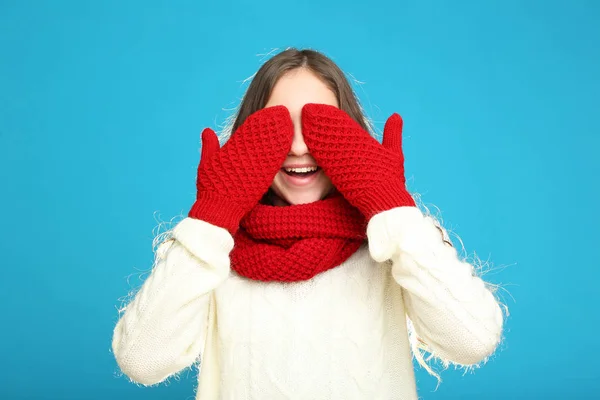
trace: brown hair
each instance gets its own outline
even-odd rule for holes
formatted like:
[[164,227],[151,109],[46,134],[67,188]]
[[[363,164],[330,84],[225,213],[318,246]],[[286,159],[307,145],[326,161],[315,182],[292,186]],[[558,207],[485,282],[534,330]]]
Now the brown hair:
[[262,65],[255,75],[244,96],[231,129],[232,134],[243,123],[248,116],[265,107],[276,83],[286,73],[299,68],[305,68],[316,74],[335,94],[340,108],[347,113],[366,130],[370,130],[364,116],[359,102],[348,80],[341,69],[329,58],[318,51],[306,49],[302,50],[294,48],[289,48],[275,55]]

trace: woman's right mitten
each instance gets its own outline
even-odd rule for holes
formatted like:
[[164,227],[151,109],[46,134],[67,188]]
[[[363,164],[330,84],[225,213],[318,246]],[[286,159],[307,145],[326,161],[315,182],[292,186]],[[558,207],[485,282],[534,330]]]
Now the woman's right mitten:
[[294,129],[288,109],[284,106],[276,106],[262,109],[250,115],[221,148],[214,131],[207,127],[202,133],[202,150],[197,177],[197,198],[187,216],[202,220],[226,229],[233,235],[238,229],[241,218],[256,205],[272,183],[275,176],[283,164],[291,147]]

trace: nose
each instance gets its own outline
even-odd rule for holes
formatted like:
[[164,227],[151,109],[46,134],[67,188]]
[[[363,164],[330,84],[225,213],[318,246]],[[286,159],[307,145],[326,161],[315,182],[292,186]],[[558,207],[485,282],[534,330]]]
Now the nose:
[[300,157],[304,155],[309,153],[308,147],[304,141],[302,131],[301,124],[299,118],[294,121],[294,134],[292,144],[290,151],[290,155]]

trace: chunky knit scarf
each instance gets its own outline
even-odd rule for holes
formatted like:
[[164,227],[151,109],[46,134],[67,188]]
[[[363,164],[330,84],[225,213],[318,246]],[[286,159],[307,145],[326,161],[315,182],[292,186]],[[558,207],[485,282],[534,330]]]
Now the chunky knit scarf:
[[366,238],[366,222],[361,213],[337,193],[328,198],[308,204],[285,206],[277,206],[258,204],[241,220],[240,228],[234,238],[234,247],[230,255],[232,269],[241,275],[254,280],[267,281],[284,281],[288,282],[306,280],[341,264],[357,250]]

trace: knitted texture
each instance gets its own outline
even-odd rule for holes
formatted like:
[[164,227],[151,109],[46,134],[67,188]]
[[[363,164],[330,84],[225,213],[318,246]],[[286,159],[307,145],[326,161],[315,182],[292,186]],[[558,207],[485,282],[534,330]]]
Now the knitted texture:
[[238,230],[240,220],[260,199],[270,186],[276,174],[283,164],[291,146],[294,129],[289,112],[285,106],[276,106],[259,110],[247,118],[221,149],[216,135],[209,127],[202,132],[202,153],[197,176],[197,198],[187,216],[200,219],[226,229],[233,234]]
[[[229,253],[234,244],[228,231],[203,221],[186,218],[173,229],[174,238],[160,245],[153,269],[134,298],[124,309],[115,328],[112,343],[113,353],[122,372],[139,384],[153,385],[188,373],[188,368],[201,360],[196,400],[228,399],[351,400],[418,400],[409,337],[417,338],[442,360],[465,364],[478,363],[493,352],[502,330],[502,310],[482,280],[472,274],[472,267],[460,259],[455,249],[445,244],[433,219],[424,217],[416,207],[402,207],[376,215],[367,227],[368,245],[363,245],[342,264],[308,280],[290,283],[255,281],[229,272]],[[406,325],[408,314],[414,327],[410,335]]]
[[406,189],[404,171],[404,157],[402,151],[402,118],[397,114],[393,114],[388,120],[384,129],[383,145],[378,142],[344,111],[330,105],[316,104],[306,104],[302,111],[302,122],[304,139],[310,151],[331,181],[343,195],[369,219],[376,214],[399,206],[415,206],[415,202]]
[[269,281],[295,281],[306,280],[341,264],[357,250],[366,239],[366,221],[359,211],[348,203],[340,194],[332,197],[308,204],[281,207],[258,204],[241,220],[241,228],[234,238],[235,245],[230,255],[231,261],[231,268],[241,275],[254,280]]
[[332,197],[311,203],[281,207],[258,204],[241,220],[241,228],[235,236],[235,244],[230,256],[232,269],[241,275],[251,279],[263,281],[281,281],[290,282],[306,280],[341,264],[357,250],[366,239],[366,221],[359,211],[339,194]]

